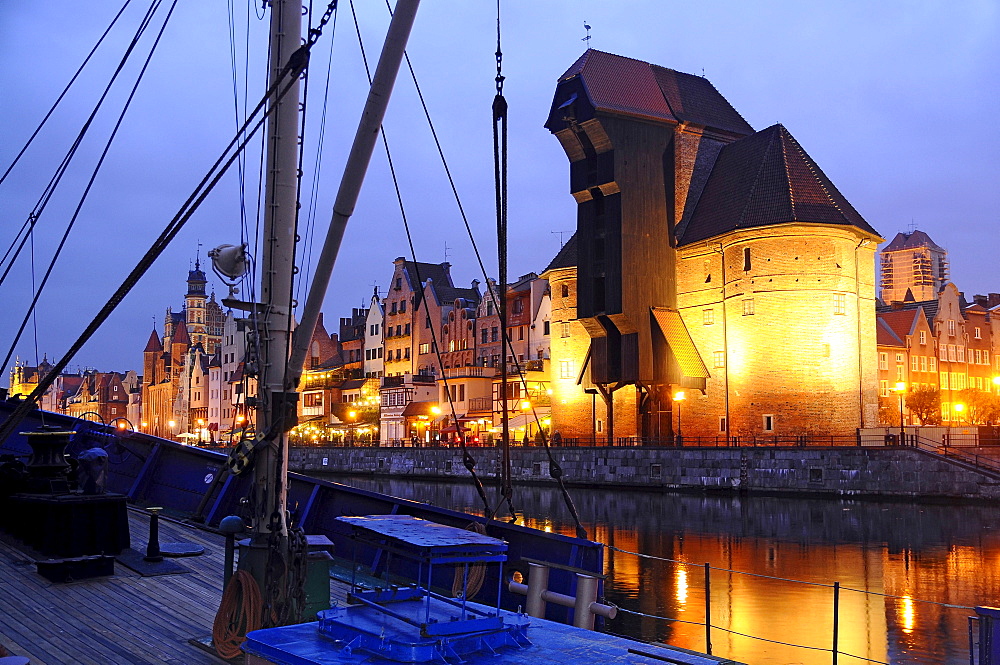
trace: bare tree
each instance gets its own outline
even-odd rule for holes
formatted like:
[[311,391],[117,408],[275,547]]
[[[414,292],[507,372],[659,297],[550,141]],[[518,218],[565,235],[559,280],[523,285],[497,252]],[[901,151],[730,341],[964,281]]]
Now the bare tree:
[[911,392],[907,395],[905,403],[911,414],[919,420],[922,425],[935,425],[940,424],[941,420],[940,393],[939,389],[929,388],[921,388]]

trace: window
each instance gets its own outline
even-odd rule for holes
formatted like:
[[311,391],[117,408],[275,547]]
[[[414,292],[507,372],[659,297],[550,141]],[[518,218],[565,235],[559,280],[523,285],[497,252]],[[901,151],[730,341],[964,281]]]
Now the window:
[[430,344],[428,343],[423,343],[419,345],[419,353],[421,354],[425,354],[430,352]]
[[545,336],[549,336],[550,334],[550,321],[546,319],[543,323],[543,335]]
[[524,330],[525,330],[524,326],[519,326],[518,329],[518,340],[523,342],[524,338]]
[[957,357],[956,350],[956,345],[947,345],[947,351],[948,355],[947,359],[951,362],[955,362]]
[[763,432],[774,432],[774,415],[762,415],[763,427]]
[[926,344],[926,331],[921,330],[920,332],[919,330],[919,344],[924,345]]
[[743,315],[746,316],[755,314],[754,300],[753,298],[743,299]]
[[703,325],[714,325],[714,309],[704,309],[703,312]]
[[391,309],[390,314],[394,314],[393,315],[397,313],[397,307],[398,303],[394,300],[391,305]]
[[885,352],[879,352],[879,370],[888,370],[888,354]]
[[928,365],[929,365],[928,369],[932,372],[936,372],[936,366],[937,360],[935,357],[931,356],[928,360]]
[[560,322],[560,334],[561,338],[566,338],[570,337],[570,322]]
[[920,356],[920,371],[924,372],[928,371],[928,360],[927,356]]
[[570,379],[575,378],[573,368],[573,360],[561,360],[559,364],[560,368],[560,379]]
[[903,381],[905,378],[905,369],[903,365],[898,365],[896,368],[896,381]]
[[950,319],[948,322],[948,332],[949,336],[956,336],[956,324],[955,320]]
[[488,342],[489,331],[486,327],[481,330],[481,343],[485,344],[486,343]]
[[900,364],[904,363],[904,354],[902,353],[897,352],[895,356],[896,364]]
[[401,287],[401,277],[397,277],[395,281],[395,289],[400,291]]
[[713,351],[714,368],[721,368],[725,367],[725,351]]
[[399,302],[399,312],[401,313],[405,313],[406,311],[406,307],[407,303],[406,300],[403,300]]
[[919,370],[919,358],[916,356],[912,356],[911,359],[911,370],[915,372]]
[[719,417],[719,433],[726,433],[727,429],[727,420],[725,416]]
[[404,350],[404,359],[409,359],[410,357],[410,347],[405,347]]
[[603,420],[598,418],[595,422],[595,431],[598,433],[603,433],[604,430],[603,425]]
[[743,248],[743,271],[751,271],[751,262],[750,247]]
[[410,328],[410,323],[406,323],[404,327],[404,335],[409,335],[411,331]]
[[[494,304],[492,300],[488,300],[490,301],[487,301],[487,310],[486,315],[488,316],[492,316],[493,314],[493,304]],[[564,289],[566,288],[564,285]]]
[[889,395],[888,384],[887,380],[879,380],[879,395],[885,397]]
[[840,293],[836,293],[833,297],[834,314],[839,315],[844,315],[846,312],[846,294]]
[[965,362],[965,347],[962,345],[957,345],[957,362]]
[[945,372],[942,372],[940,379],[941,390],[949,390],[949,373]]
[[564,284],[561,287],[561,297],[564,298],[568,298],[569,296],[569,290],[568,285]]
[[456,349],[455,344],[455,340],[449,340],[448,345],[448,351],[453,353]]
[[491,328],[491,342],[497,342],[498,340],[498,328],[494,326],[494,327]]

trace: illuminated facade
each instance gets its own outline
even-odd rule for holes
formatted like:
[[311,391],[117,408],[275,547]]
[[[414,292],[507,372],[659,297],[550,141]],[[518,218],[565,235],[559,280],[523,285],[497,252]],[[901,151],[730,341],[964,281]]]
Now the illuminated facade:
[[685,434],[706,437],[798,436],[815,432],[845,435],[876,421],[874,250],[880,239],[781,124],[755,132],[706,79],[590,49],[560,78],[546,127],[556,135],[570,160],[571,191],[578,205],[577,317],[590,339],[580,382],[594,385],[608,408],[608,437],[637,436],[653,440],[675,439],[682,415]]

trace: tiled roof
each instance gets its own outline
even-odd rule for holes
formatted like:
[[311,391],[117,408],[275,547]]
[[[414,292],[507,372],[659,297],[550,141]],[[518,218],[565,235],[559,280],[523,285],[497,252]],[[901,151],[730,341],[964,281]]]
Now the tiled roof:
[[933,242],[927,234],[922,231],[916,230],[910,233],[897,233],[890,243],[885,246],[882,250],[883,252],[919,248],[928,248],[941,251],[945,251]]
[[174,333],[171,340],[172,344],[181,344],[190,345],[190,337],[187,330],[186,325],[187,324],[182,321],[175,326]]
[[[581,75],[590,102],[596,110],[647,117],[675,122],[689,122],[740,134],[751,134],[753,129],[707,79],[590,48],[559,78],[560,83]],[[551,115],[546,127],[557,132]]]
[[577,267],[578,263],[577,251],[577,236],[575,232],[563,246],[543,272],[563,268]]
[[896,310],[910,310],[923,309],[929,323],[933,323],[939,308],[939,304],[937,300],[928,300],[930,301],[906,302],[898,306],[890,305],[881,305],[876,307],[876,312],[879,314]]
[[894,332],[886,321],[879,315],[876,320],[877,326],[877,335],[876,337],[877,345],[882,346],[902,347],[906,345],[901,338]]
[[144,352],[162,352],[163,348],[162,343],[155,329],[151,333],[150,337],[144,350]]
[[900,341],[912,333],[920,310],[918,309],[909,310],[896,310],[878,313],[877,317],[887,325]]
[[679,244],[690,244],[735,230],[760,227],[792,222],[802,222],[854,226],[874,235],[878,235],[836,188],[785,128],[779,124],[770,127],[726,146],[721,150],[708,181],[689,222],[678,230]]

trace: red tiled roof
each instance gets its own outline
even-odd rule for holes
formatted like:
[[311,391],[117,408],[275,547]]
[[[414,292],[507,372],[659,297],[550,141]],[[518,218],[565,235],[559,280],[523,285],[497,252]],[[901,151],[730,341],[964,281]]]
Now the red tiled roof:
[[[589,101],[596,110],[653,118],[675,123],[688,122],[745,135],[752,133],[752,128],[707,79],[590,48],[559,79],[560,83],[580,76]],[[553,123],[554,116],[550,115],[547,125],[551,131],[559,131]],[[568,97],[574,93],[567,88],[564,94]],[[560,105],[567,99],[561,99],[556,106]]]
[[785,128],[778,124],[727,145],[721,151],[692,216],[678,231],[679,245],[688,244],[736,230],[796,222],[854,226],[874,235],[879,235],[850,204]]
[[163,348],[162,343],[155,329],[151,333],[150,337],[144,350],[144,352],[162,352]]
[[911,310],[897,310],[878,313],[877,317],[884,322],[886,326],[890,329],[899,340],[904,340],[906,336],[912,334],[915,325],[919,314],[919,309]]
[[876,341],[878,346],[904,347],[905,343],[890,327],[886,321],[879,316],[876,321],[877,335]]

